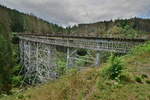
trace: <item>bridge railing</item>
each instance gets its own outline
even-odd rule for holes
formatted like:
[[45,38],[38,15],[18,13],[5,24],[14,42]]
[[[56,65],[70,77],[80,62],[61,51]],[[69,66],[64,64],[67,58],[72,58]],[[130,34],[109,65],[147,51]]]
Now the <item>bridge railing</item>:
[[20,39],[27,41],[33,42],[37,42],[46,44],[53,45],[69,47],[80,48],[96,50],[101,51],[111,51],[115,52],[124,53],[128,52],[131,48],[135,47],[135,46],[140,44],[144,42],[140,40],[140,41],[135,40],[131,41],[130,39],[130,41],[126,40],[117,40],[119,39],[114,40],[109,38],[107,39],[102,38],[100,39],[93,39],[81,38],[83,39],[79,38],[73,38],[57,37],[52,37],[36,36],[20,36]]
[[92,39],[106,39],[117,40],[121,40],[136,41],[144,41],[142,42],[146,41],[150,40],[150,39],[144,38],[137,38],[139,37],[133,38],[125,37],[113,36],[108,34],[104,35],[93,36],[85,35],[87,36],[83,35],[79,35],[65,34],[61,33],[57,34],[52,34],[54,33],[50,34],[51,33],[47,34],[35,33],[19,33],[16,35],[21,36],[32,36],[47,37],[55,37],[70,38],[77,38]]

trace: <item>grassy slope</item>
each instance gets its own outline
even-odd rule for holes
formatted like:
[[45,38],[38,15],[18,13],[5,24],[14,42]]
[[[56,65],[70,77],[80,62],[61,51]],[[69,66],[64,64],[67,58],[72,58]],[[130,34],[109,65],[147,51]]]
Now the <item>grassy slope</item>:
[[[130,54],[126,56],[122,57],[122,58],[126,64],[126,66],[129,72],[132,76],[132,80],[131,82],[119,83],[115,81],[109,80],[104,79],[101,75],[101,68],[90,68],[81,72],[73,71],[68,75],[67,75],[62,78],[51,83],[47,83],[47,84],[28,89],[25,92],[10,96],[1,98],[0,100],[150,100],[150,84],[146,83],[146,80],[150,80],[150,68],[149,70],[150,64],[150,44],[149,44],[142,47],[136,49]],[[139,83],[135,81],[135,77],[141,77],[143,74],[148,76],[148,78],[142,79],[142,83]],[[102,66],[105,68],[106,64]]]

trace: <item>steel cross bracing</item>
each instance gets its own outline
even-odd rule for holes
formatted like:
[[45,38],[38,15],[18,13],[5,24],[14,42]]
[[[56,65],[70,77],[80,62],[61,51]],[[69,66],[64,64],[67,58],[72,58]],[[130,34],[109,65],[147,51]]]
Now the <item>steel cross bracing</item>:
[[[69,68],[75,67],[78,66],[84,67],[81,65],[77,63],[82,62],[90,64],[89,66],[99,66],[99,62],[100,58],[99,60],[100,56],[96,57],[95,56],[95,55],[91,53],[94,53],[90,50],[86,50],[86,55],[82,56],[78,55],[78,49],[74,48],[67,48],[67,58],[66,56],[67,60],[66,66]],[[97,52],[96,55],[100,53],[98,52]]]
[[21,40],[20,41],[20,51],[21,63],[23,64],[24,68],[22,69],[22,73],[26,74],[24,76],[24,82],[23,84],[27,83],[28,84],[32,84],[41,83],[53,78],[53,79],[57,77],[57,73],[52,70],[54,70],[54,66],[56,66],[55,59],[55,46],[45,44],[34,42],[27,41]]
[[[75,48],[80,48],[93,50],[100,51],[106,51],[122,53],[126,53],[132,48],[144,42],[134,41],[120,40],[98,39],[70,38],[53,37],[35,36],[19,36],[20,41],[19,45],[20,47],[20,51],[21,63],[23,64],[24,68],[22,69],[22,73],[24,73],[24,83],[22,84],[28,83],[26,84],[31,84],[42,83],[48,80],[57,78],[57,74],[54,70],[56,66],[56,46],[63,46],[67,48],[67,57],[66,55],[67,61],[67,66],[73,66],[75,60],[81,60],[74,57],[78,55],[75,54],[76,50]],[[98,65],[100,60],[99,58],[100,54],[100,52],[97,52],[95,60],[95,65]]]

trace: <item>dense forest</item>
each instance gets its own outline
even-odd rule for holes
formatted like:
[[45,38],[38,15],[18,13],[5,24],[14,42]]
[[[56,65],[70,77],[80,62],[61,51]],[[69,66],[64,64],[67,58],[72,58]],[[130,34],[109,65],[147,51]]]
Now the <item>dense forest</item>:
[[104,35],[108,36],[119,37],[138,38],[149,38],[150,36],[150,19],[144,19],[138,18],[134,17],[136,18],[126,19],[119,19],[112,21],[113,20],[100,22],[94,23],[84,24],[80,24],[76,26],[73,26],[72,28],[68,28],[70,29],[70,34],[82,35],[91,36],[106,36]]
[[63,28],[55,24],[49,23],[45,21],[42,19],[38,18],[35,16],[31,14],[27,14],[21,13],[19,11],[12,9],[7,8],[3,6],[0,6],[0,12],[1,16],[0,17],[2,17],[2,14],[4,16],[5,20],[8,20],[8,23],[11,31],[14,32],[23,32],[38,33],[59,33],[63,31]]
[[9,91],[13,86],[14,79],[17,80],[19,79],[15,77],[12,78],[15,72],[16,66],[18,67],[19,62],[17,58],[18,54],[16,54],[15,50],[16,50],[15,46],[12,42],[13,33],[22,33],[26,32],[27,33],[46,34],[57,34],[62,34],[62,33],[74,35],[94,36],[109,35],[113,36],[130,37],[150,38],[150,19],[145,19],[135,18],[123,20],[107,21],[89,24],[80,24],[77,26],[70,27],[64,28],[58,25],[50,23],[33,15],[29,14],[25,14],[13,9],[10,9],[6,7],[2,6],[0,6],[0,94],[4,92],[9,93]]
[[8,92],[11,88],[11,78],[10,80],[11,76],[13,63],[12,54],[11,42],[10,37],[10,31],[9,22],[10,20],[5,18],[6,15],[7,17],[7,13],[4,11],[5,12],[1,11],[0,12],[1,12],[0,15],[0,94],[2,90],[3,91],[4,91]]

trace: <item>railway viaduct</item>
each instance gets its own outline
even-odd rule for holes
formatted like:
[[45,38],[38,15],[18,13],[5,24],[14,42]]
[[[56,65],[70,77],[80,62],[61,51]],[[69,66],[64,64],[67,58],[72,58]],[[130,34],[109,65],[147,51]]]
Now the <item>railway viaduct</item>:
[[27,84],[32,84],[41,83],[54,78],[57,77],[57,73],[53,70],[56,66],[56,57],[55,59],[56,53],[56,47],[60,46],[61,47],[66,48],[66,66],[69,68],[73,66],[73,62],[78,59],[75,56],[77,49],[83,49],[92,50],[96,51],[94,66],[99,66],[100,64],[100,57],[101,51],[113,52],[120,53],[124,53],[122,54],[129,52],[131,49],[132,48],[138,45],[142,44],[147,40],[141,39],[134,39],[120,38],[100,37],[88,37],[66,36],[46,35],[37,35],[27,34],[23,34],[18,36],[19,38],[19,46],[20,50],[21,64],[24,66],[22,70],[24,73],[24,81],[25,79]]

